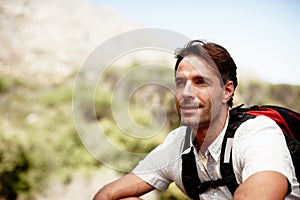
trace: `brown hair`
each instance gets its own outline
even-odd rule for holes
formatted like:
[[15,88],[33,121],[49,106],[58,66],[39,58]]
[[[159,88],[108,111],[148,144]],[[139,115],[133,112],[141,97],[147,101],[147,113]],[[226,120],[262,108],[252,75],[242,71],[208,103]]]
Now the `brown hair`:
[[[225,84],[229,81],[233,81],[234,87],[235,88],[236,88],[238,84],[237,79],[237,75],[236,71],[237,69],[236,65],[234,61],[228,52],[225,48],[217,44],[209,42],[207,43],[203,41],[199,40],[193,40],[189,42],[182,48],[178,48],[175,52],[175,57],[177,60],[175,66],[175,74],[176,72],[179,64],[185,56],[190,55],[200,56],[201,57],[206,60],[209,64],[213,66],[214,65],[216,66],[219,72],[223,82],[223,84]],[[233,106],[233,98],[232,98],[226,103],[231,107]]]

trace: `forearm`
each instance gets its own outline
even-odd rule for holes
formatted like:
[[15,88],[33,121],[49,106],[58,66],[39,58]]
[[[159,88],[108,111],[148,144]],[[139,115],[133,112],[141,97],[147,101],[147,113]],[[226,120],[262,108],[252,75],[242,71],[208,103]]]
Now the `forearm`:
[[142,200],[141,198],[137,197],[125,197],[120,199],[116,196],[120,196],[118,194],[114,195],[112,191],[109,190],[108,186],[107,186],[105,187],[104,187],[98,191],[93,199],[94,200]]
[[113,192],[109,190],[109,187],[108,186],[104,186],[106,187],[101,188],[95,195],[93,199],[94,200],[113,200]]
[[[93,199],[94,200],[113,200],[116,198],[114,198],[108,194],[107,194],[104,192],[100,190],[98,192]],[[120,200],[142,200],[141,198],[137,197],[127,197],[119,199]]]
[[254,199],[267,200],[282,200],[286,197],[288,190],[288,182],[286,178],[281,174],[276,172],[268,171],[264,171],[266,172],[260,172],[255,174],[250,177],[243,183],[239,186],[234,194],[233,200],[250,200]]
[[149,192],[150,191],[154,189],[154,187],[145,182],[134,174],[131,173],[105,186],[97,192],[94,198],[94,200],[117,200],[121,199],[134,200],[140,199],[138,197]]

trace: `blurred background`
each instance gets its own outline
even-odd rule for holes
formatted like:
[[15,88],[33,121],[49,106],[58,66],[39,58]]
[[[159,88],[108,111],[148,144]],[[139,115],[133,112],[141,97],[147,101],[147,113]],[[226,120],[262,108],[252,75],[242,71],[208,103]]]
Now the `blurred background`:
[[[65,1],[53,0],[0,0],[0,158],[0,199],[39,199],[43,200],[54,199],[91,199],[97,190],[103,185],[123,174],[108,167],[93,157],[83,145],[77,133],[73,119],[72,98],[74,83],[78,72],[85,61],[94,49],[109,39],[121,33],[139,28],[160,28],[174,31],[193,39],[203,39],[218,43],[228,49],[238,66],[239,85],[234,100],[234,104],[273,104],[287,107],[300,113],[300,69],[298,65],[300,48],[300,2],[295,0],[255,1],[248,2],[234,1],[163,1],[136,1],[80,0]],[[147,152],[162,142],[168,132],[179,125],[175,107],[173,93],[161,87],[143,86],[133,93],[129,103],[120,99],[119,104],[129,109],[131,118],[138,126],[147,126],[150,122],[155,124],[155,118],[149,118],[148,108],[155,104],[162,105],[167,115],[164,125],[159,134],[142,141],[133,137],[129,137],[119,128],[111,111],[111,101],[115,85],[122,76],[152,59],[156,62],[172,68],[174,63],[172,54],[149,57],[141,55],[130,56],[126,59],[113,63],[102,77],[95,93],[95,109],[97,118],[92,122],[100,125],[109,139],[117,146],[129,152]],[[147,199],[184,199],[180,191],[173,185],[165,192],[153,192],[143,198]],[[173,74],[167,69],[163,69],[155,76],[162,76],[166,82],[173,82]],[[136,163],[128,162],[128,158],[115,157],[115,161],[133,168]],[[134,77],[130,81],[141,81],[143,75]],[[89,118],[89,113],[84,117]]]

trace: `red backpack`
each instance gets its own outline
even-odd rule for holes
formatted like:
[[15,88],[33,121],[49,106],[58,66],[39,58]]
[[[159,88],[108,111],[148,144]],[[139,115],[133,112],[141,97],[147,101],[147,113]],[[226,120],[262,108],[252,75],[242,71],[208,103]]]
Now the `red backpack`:
[[[254,106],[243,109],[242,105],[232,109],[230,112],[230,120],[223,141],[221,152],[220,169],[222,178],[220,179],[202,182],[199,178],[197,171],[195,158],[193,152],[193,146],[188,154],[182,154],[182,181],[185,189],[189,197],[190,197],[194,200],[199,200],[199,194],[204,193],[207,189],[222,186],[227,186],[231,193],[233,195],[237,187],[239,186],[235,178],[232,163],[232,157],[231,153],[228,161],[224,162],[224,157],[226,145],[229,138],[232,139],[238,127],[247,120],[261,115],[266,116],[274,120],[282,130],[285,136],[286,143],[291,155],[295,170],[296,176],[299,183],[300,179],[300,114],[286,108],[275,106]],[[190,139],[191,129],[188,127],[186,131],[185,141],[183,151],[185,151],[190,145]]]

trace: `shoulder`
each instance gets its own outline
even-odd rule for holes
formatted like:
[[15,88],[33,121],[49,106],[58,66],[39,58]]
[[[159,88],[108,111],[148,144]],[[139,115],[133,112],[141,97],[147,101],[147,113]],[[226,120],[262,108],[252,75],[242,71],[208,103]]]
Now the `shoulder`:
[[165,139],[162,144],[159,145],[148,154],[143,161],[148,163],[148,161],[152,163],[154,165],[159,165],[159,166],[168,164],[171,161],[178,159],[178,157],[180,157],[184,142],[186,127],[180,127],[170,132]]
[[172,180],[176,179],[179,175],[180,168],[181,162],[181,152],[183,147],[186,129],[186,127],[180,127],[170,132],[166,138],[163,143],[158,146],[153,150],[141,161],[139,163],[133,171],[133,173],[160,190],[165,190],[168,186]]
[[262,116],[258,116],[248,120],[240,125],[240,126],[236,131],[234,138],[233,146],[239,151],[248,152],[252,150],[256,153],[260,154],[259,150],[265,153],[265,149],[269,147],[272,149],[277,148],[281,145],[281,148],[285,148],[286,146],[284,134],[280,128],[276,123],[276,122],[268,117]]
[[287,148],[284,135],[279,127],[276,122],[269,118],[264,116],[258,116],[243,123],[237,130],[234,138],[233,147],[233,163],[236,169],[240,172],[237,177],[240,181],[244,181],[246,179],[251,175],[257,172],[264,171],[276,171],[281,173],[285,175],[291,180],[292,174],[292,164],[291,159],[288,148]]
[[280,134],[283,138],[283,134],[281,130],[274,120],[268,117],[264,116],[258,116],[256,117],[248,120],[241,124],[239,128],[237,129],[236,133],[235,138],[240,139],[246,139],[250,137],[259,136],[271,136],[271,137],[275,135],[280,136]]
[[166,139],[173,139],[177,138],[181,139],[180,138],[184,139],[187,127],[185,126],[181,126],[171,131],[168,135]]
[[179,148],[181,148],[184,141],[186,131],[186,127],[184,126],[180,126],[169,133],[165,139],[162,144],[161,144],[152,151],[158,151],[164,149],[171,149],[173,152],[176,148],[178,152]]

